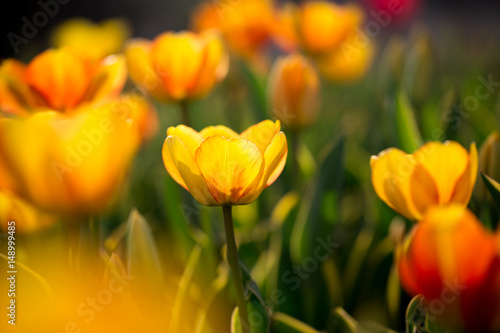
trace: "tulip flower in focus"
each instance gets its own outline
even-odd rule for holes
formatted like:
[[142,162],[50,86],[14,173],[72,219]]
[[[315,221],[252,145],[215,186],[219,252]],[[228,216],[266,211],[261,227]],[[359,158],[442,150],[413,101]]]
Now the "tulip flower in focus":
[[308,60],[299,54],[292,54],[285,57],[281,57],[276,60],[270,73],[268,85],[268,92],[272,110],[276,117],[283,123],[293,129],[298,130],[307,126],[313,122],[317,115],[320,84],[319,78],[314,68]]
[[222,126],[208,127],[199,132],[183,125],[167,129],[167,137],[163,146],[163,159],[166,169],[175,181],[191,193],[196,200],[202,204],[212,206],[224,206],[248,204],[256,200],[262,191],[276,180],[283,170],[287,155],[287,142],[284,133],[280,131],[280,121],[274,122],[267,120],[250,127],[242,133],[238,134],[227,127]]
[[401,283],[410,294],[423,294],[427,302],[428,312],[434,320],[438,319],[447,326],[464,329],[468,332],[493,332],[499,329],[500,307],[500,244],[497,239],[486,231],[474,215],[461,205],[451,205],[447,207],[436,207],[429,209],[421,221],[416,225],[403,246],[399,249],[397,261]]
[[269,41],[273,24],[273,13],[272,2],[268,0],[245,0],[243,1],[226,1],[202,3],[193,15],[192,24],[194,30],[199,32],[216,28],[221,32],[231,49],[241,56],[248,58],[253,58],[263,46]]
[[478,161],[476,146],[471,143],[470,153],[456,142],[448,141],[444,143],[430,142],[425,144],[413,154],[407,154],[399,149],[391,148],[384,150],[377,156],[371,157],[372,183],[378,196],[390,207],[399,213],[412,220],[420,220],[431,206],[440,206],[455,203],[466,206],[470,199],[477,175]]
[[120,56],[110,56],[96,63],[66,48],[50,49],[39,54],[27,65],[13,59],[7,59],[0,65],[0,109],[7,113],[22,116],[26,116],[33,112],[43,110],[51,110],[70,113],[80,105],[86,103],[93,103],[116,97],[120,94],[126,79],[126,71],[125,60]]
[[96,60],[100,60],[107,56],[120,52],[125,41],[131,34],[130,28],[124,20],[118,19],[109,19],[96,23],[84,18],[74,18],[64,22],[53,31],[52,37],[52,44],[56,47],[68,47],[79,53],[83,53],[90,58]]
[[5,118],[0,119],[0,187],[7,189],[31,203],[49,211],[68,213],[83,213],[101,211],[109,205],[115,194],[117,188],[123,180],[129,164],[140,142],[140,133],[134,118],[134,110],[125,103],[117,107],[116,102],[91,107],[83,108],[71,115],[62,114],[54,111],[39,112],[28,118],[17,120]]
[[155,98],[164,101],[168,100],[179,101],[201,98],[210,92],[214,86],[225,78],[228,70],[228,56],[222,42],[217,33],[213,31],[199,34],[184,31],[179,33],[169,32],[162,33],[152,41],[141,39],[133,39],[126,46],[125,54],[127,61],[130,76],[134,83],[143,88]]
[[16,231],[21,233],[37,231],[53,225],[57,222],[57,217],[38,208],[28,203],[24,200],[7,191],[0,191],[0,230],[5,233],[8,231],[7,226],[8,221],[16,221]]

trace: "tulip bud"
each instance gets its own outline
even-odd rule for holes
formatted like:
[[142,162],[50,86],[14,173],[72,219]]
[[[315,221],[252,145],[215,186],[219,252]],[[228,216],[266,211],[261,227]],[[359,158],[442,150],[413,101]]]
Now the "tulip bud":
[[318,110],[318,105],[320,82],[316,71],[307,59],[298,54],[293,54],[276,60],[271,71],[268,84],[268,90],[269,98],[272,110],[275,116],[292,129],[300,129],[306,127],[311,124],[316,117]]
[[[494,131],[494,132],[490,134],[481,146],[479,152],[479,171],[483,173],[497,181],[500,181],[500,147],[499,136],[498,132]],[[485,200],[491,200],[491,199],[483,182],[479,180],[476,184],[474,191],[474,195],[475,199],[481,202]]]

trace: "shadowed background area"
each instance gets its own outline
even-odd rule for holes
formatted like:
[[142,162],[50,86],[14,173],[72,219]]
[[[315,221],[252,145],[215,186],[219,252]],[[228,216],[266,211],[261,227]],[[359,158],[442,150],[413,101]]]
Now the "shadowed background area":
[[[142,1],[134,0],[92,0],[88,1],[78,0],[61,0],[54,14],[38,30],[33,38],[28,38],[30,43],[20,44],[18,57],[30,59],[33,54],[37,52],[46,45],[48,36],[53,28],[59,23],[69,18],[80,16],[95,20],[100,20],[111,17],[121,17],[127,19],[133,28],[133,36],[152,38],[162,31],[169,30],[182,30],[187,28],[189,24],[189,14],[201,0],[170,1],[146,0]],[[425,2],[423,8],[418,16],[422,20],[429,24],[454,23],[454,28],[462,34],[468,35],[480,41],[483,46],[486,40],[496,40],[500,30],[500,21],[497,17],[500,13],[500,5],[498,1],[492,0],[475,1],[471,0],[434,0]],[[22,29],[25,24],[24,17],[33,23],[33,16],[43,9],[43,4],[51,7],[54,0],[24,0],[6,2],[1,13],[2,30],[1,34],[1,58],[7,58],[17,55],[8,37],[10,31],[22,37]],[[230,4],[241,0],[214,0],[213,5],[222,6],[226,3]],[[386,29],[384,33],[390,33],[392,29],[406,29],[401,27]],[[336,1],[343,4],[349,1]],[[302,2],[295,0],[295,4]]]

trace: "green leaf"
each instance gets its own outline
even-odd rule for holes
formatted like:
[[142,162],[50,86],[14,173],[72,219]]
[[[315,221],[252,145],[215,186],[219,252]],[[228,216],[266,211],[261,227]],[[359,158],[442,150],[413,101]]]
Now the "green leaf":
[[401,296],[401,291],[398,274],[397,270],[396,265],[393,264],[390,271],[387,283],[386,294],[388,313],[389,311],[390,318],[396,321],[399,315],[400,304]]
[[395,112],[397,131],[401,147],[405,152],[411,153],[417,150],[423,143],[423,142],[417,123],[414,112],[411,105],[407,93],[400,89],[396,96],[396,108]]
[[339,135],[328,143],[321,152],[318,165],[320,166],[317,174],[306,191],[298,211],[297,218],[293,227],[290,242],[290,253],[292,260],[296,263],[300,263],[311,254],[315,245],[316,239],[321,232],[320,227],[322,198],[325,191],[328,190],[340,191],[344,175],[343,163],[344,159],[344,147],[345,139],[343,135]]
[[319,333],[319,331],[304,323],[290,316],[283,313],[278,312],[273,314],[272,319],[272,323],[273,333]]
[[[253,293],[250,297],[247,301],[247,306],[249,318],[249,324],[251,329],[251,333],[268,333],[270,330],[271,321],[270,318],[270,314],[268,310]],[[233,312],[231,320],[231,333],[242,333],[241,324],[239,316],[239,311],[237,306]]]
[[425,329],[426,323],[426,312],[423,307],[423,303],[424,297],[421,295],[416,295],[410,302],[407,308],[406,313],[406,332],[411,333],[422,333],[427,332],[426,327]]
[[343,308],[339,307],[338,307],[333,310],[332,314],[334,322],[334,327],[337,332],[338,327],[343,329],[343,331],[346,331],[350,333],[357,333],[358,331],[358,324]]
[[197,245],[193,249],[190,255],[183,274],[178,287],[172,311],[172,313],[169,332],[175,332],[179,331],[179,320],[183,318],[183,314],[185,315],[190,312],[187,304],[190,304],[186,300],[188,297],[189,292],[189,288],[193,280],[194,273],[198,265],[201,253],[201,246]]
[[500,210],[500,185],[497,181],[492,178],[481,172],[481,175],[482,179],[486,186],[498,209]]
[[160,263],[160,258],[157,249],[156,243],[151,230],[146,220],[136,209],[132,209],[127,222],[126,248],[127,260],[127,269],[128,275],[134,278],[133,285],[137,285],[138,292],[142,292],[146,289],[153,296],[160,297],[163,286],[163,276]]

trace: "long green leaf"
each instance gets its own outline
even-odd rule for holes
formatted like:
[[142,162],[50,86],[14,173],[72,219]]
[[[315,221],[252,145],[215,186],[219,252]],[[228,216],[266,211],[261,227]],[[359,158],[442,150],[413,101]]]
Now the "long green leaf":
[[407,94],[401,89],[396,96],[396,108],[395,112],[397,131],[401,147],[405,152],[411,153],[417,150],[423,143],[423,142],[417,123],[415,115]]
[[481,175],[482,179],[486,186],[498,209],[500,210],[500,185],[497,181],[492,178],[481,172]]

